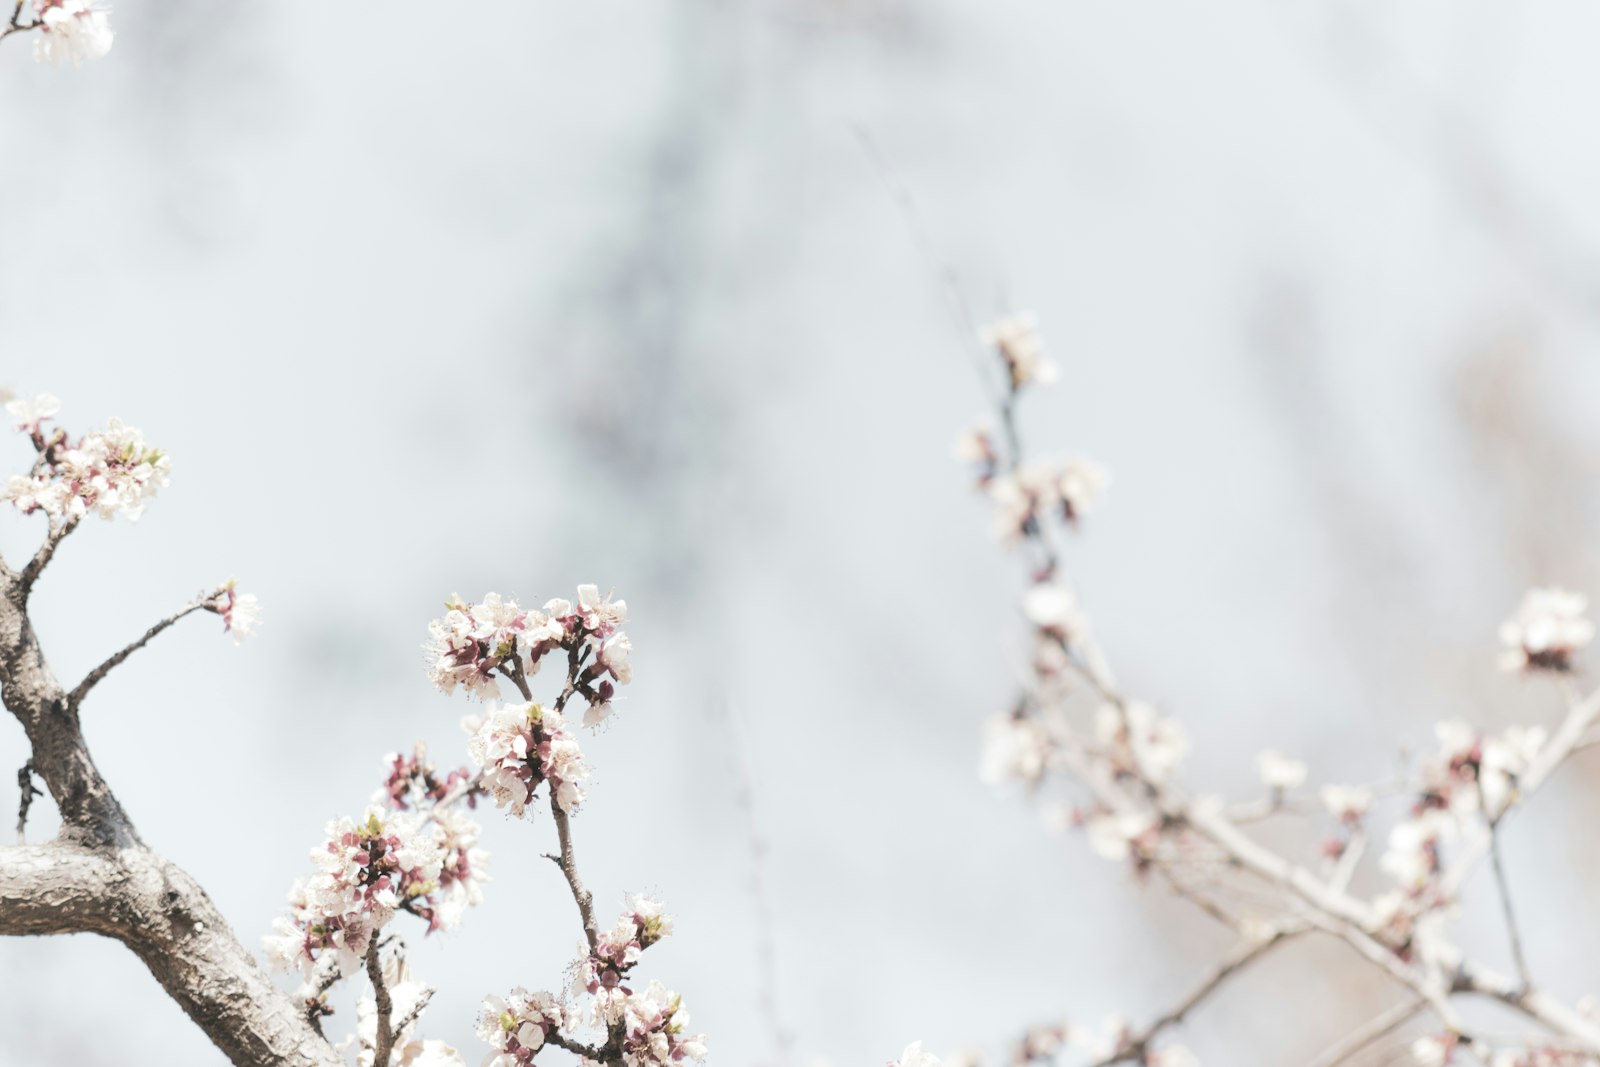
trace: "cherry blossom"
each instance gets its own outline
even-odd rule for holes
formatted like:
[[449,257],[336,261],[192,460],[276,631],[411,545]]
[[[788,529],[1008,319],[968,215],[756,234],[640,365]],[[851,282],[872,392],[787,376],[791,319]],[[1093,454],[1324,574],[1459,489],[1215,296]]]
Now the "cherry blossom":
[[687,1060],[703,1060],[707,1050],[705,1034],[686,1034],[689,1017],[678,994],[667,990],[659,981],[652,981],[643,993],[629,997],[624,1008],[622,1022],[624,1029],[622,1049],[626,1067],[666,1067]]
[[55,521],[78,521],[92,511],[105,520],[121,515],[137,522],[149,498],[168,485],[171,465],[168,455],[148,445],[139,431],[112,417],[105,430],[88,433],[75,443],[59,430],[46,442],[38,425],[54,399],[43,395],[28,402],[13,401],[7,408],[33,435],[41,456],[30,475],[12,475],[0,498],[9,500],[25,514],[42,511]]
[[57,67],[69,62],[78,67],[86,59],[98,59],[108,54],[115,36],[109,26],[107,10],[88,0],[36,0],[35,7],[41,28],[34,49],[35,61],[48,62]]
[[1187,733],[1175,719],[1160,717],[1148,704],[1132,701],[1119,708],[1111,704],[1101,705],[1096,714],[1096,733],[1099,740],[1109,748],[1109,758],[1120,773],[1146,776],[1157,782],[1167,780],[1189,751]]
[[1294,789],[1305,783],[1308,771],[1304,763],[1287,756],[1277,751],[1268,749],[1261,752],[1257,760],[1258,771],[1264,784],[1272,790],[1279,791]]
[[347,817],[328,823],[324,844],[310,852],[318,873],[296,882],[290,894],[290,915],[273,923],[276,934],[265,939],[269,959],[278,969],[300,969],[309,981],[318,960],[326,953],[335,954],[340,974],[354,973],[374,933],[400,909],[415,911],[431,907],[430,896],[436,889],[444,852],[436,839],[405,815],[370,806],[360,824]]
[[1371,790],[1361,787],[1346,786],[1329,784],[1320,789],[1320,797],[1324,806],[1334,818],[1347,825],[1358,824],[1370,808],[1373,799]]
[[504,998],[492,995],[485,998],[476,1033],[496,1051],[484,1060],[483,1067],[527,1067],[551,1035],[558,1035],[578,1022],[563,1005],[547,992],[530,993],[520,986]]
[[1590,643],[1595,633],[1594,623],[1586,617],[1587,600],[1585,596],[1556,587],[1533,588],[1527,592],[1512,617],[1502,624],[1499,631],[1500,640],[1509,647],[1503,652],[1500,661],[1502,668],[1510,671],[1533,670],[1568,671],[1572,668],[1571,657],[1575,652]]
[[42,421],[54,418],[60,408],[60,400],[52,394],[42,393],[27,397],[16,397],[6,401],[5,410],[16,421],[15,428],[31,435],[42,434]]
[[1022,313],[997,320],[980,331],[980,341],[995,349],[1006,367],[1011,390],[1016,391],[1029,384],[1049,384],[1058,378],[1058,369],[1045,358],[1041,339],[1038,334],[1036,317],[1030,313]]
[[920,1039],[908,1045],[897,1060],[888,1061],[888,1067],[942,1067],[940,1059],[923,1049]]
[[252,594],[241,594],[236,591],[236,579],[230,579],[219,588],[216,595],[205,605],[206,609],[219,615],[223,618],[225,632],[231,634],[236,645],[240,644],[253,633],[260,620],[261,611],[258,598]]
[[644,951],[672,932],[672,921],[658,901],[643,895],[635,895],[631,900],[629,910],[620,917],[612,929],[599,934],[596,949],[580,966],[574,988],[588,993],[594,998],[596,1022],[612,1025],[623,1020],[628,997],[632,995],[632,990],[623,984],[629,972],[638,962]]
[[471,736],[468,743],[468,754],[483,771],[483,785],[499,807],[509,807],[514,816],[523,817],[540,783],[549,780],[562,812],[574,811],[585,796],[578,784],[589,775],[576,739],[566,731],[562,713],[532,702],[523,704],[490,705],[484,714],[464,718],[463,726]]

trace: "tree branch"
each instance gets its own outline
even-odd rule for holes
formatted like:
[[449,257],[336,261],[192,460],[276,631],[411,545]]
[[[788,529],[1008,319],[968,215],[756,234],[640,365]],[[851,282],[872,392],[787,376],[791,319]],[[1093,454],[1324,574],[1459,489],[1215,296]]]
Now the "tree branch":
[[189,604],[150,627],[144,635],[113,655],[89,672],[84,678],[67,696],[69,708],[76,710],[90,690],[111,671],[165,630],[187,615],[203,609],[211,598],[203,598]]
[[375,937],[370,940],[365,957],[365,965],[368,977],[374,988],[375,1011],[375,1039],[373,1067],[388,1067],[395,1032],[391,1029],[393,1004],[383,976],[379,953],[379,941]]
[[51,560],[59,544],[76,529],[80,521],[76,516],[60,522],[52,524],[45,540],[24,568],[17,582],[25,596],[29,592],[39,576]]
[[36,935],[90,932],[118,939],[135,952],[165,990],[233,1063],[242,1067],[334,1067],[342,1061],[243,948],[203,890],[182,869],[141,847],[117,849],[63,842],[0,848],[0,935]]

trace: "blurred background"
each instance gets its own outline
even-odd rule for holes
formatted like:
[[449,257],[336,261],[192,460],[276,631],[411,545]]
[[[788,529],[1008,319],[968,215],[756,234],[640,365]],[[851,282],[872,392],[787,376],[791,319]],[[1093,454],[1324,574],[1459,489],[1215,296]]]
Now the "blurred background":
[[[593,580],[629,601],[636,669],[613,724],[584,743],[595,777],[575,832],[586,879],[608,917],[629,890],[657,891],[679,920],[644,968],[683,994],[719,1065],[874,1064],[919,1037],[933,1050],[998,1046],[1034,1023],[1156,1015],[1227,945],[1205,921],[976,780],[980,721],[1010,700],[1023,656],[1020,561],[1000,550],[949,444],[985,407],[951,289],[981,317],[1033,309],[1063,380],[1024,402],[1025,435],[1038,452],[1085,451],[1114,471],[1109,499],[1071,546],[1067,563],[1125,686],[1189,725],[1195,787],[1246,798],[1263,746],[1307,757],[1315,780],[1375,780],[1447,715],[1489,726],[1554,720],[1556,694],[1496,676],[1494,629],[1533,581],[1600,593],[1595,419],[1600,386],[1600,142],[1581,102],[1600,91],[1600,11],[1574,2],[1528,11],[1485,2],[1160,4],[805,0],[259,6],[184,1],[116,7],[114,51],[79,71],[35,66],[26,37],[0,43],[0,385],[59,394],[75,433],[120,415],[174,455],[173,483],[136,525],[91,523],[65,546],[36,592],[37,624],[58,675],[69,682],[201,589],[235,574],[266,608],[260,636],[236,650],[211,616],[190,620],[114,673],[84,706],[89,743],[147,840],[195,873],[251,946],[266,931],[328,818],[358,812],[383,778],[382,755],[423,738],[441,763],[464,761],[463,702],[429,688],[419,647],[445,596],[496,590],[534,604]],[[120,945],[80,938],[0,941],[0,1061],[11,1067],[217,1064],[221,1058]],[[557,986],[580,933],[548,851],[554,828],[486,813],[489,898],[457,933],[410,941],[414,970],[438,989],[422,1029],[480,1058],[472,1021],[484,993]],[[1245,1066],[1302,1061],[1395,995],[1329,943],[1289,948],[1196,1014],[1179,1036],[1205,1060]],[[1566,772],[1506,834],[1530,961],[1569,1001],[1585,990],[1600,934],[1589,767]],[[1464,913],[1468,945],[1501,966],[1506,954],[1491,895]],[[43,521],[0,516],[7,559],[35,544]],[[27,757],[20,728],[0,722],[3,780]],[[54,812],[39,804],[29,837],[48,837]]]

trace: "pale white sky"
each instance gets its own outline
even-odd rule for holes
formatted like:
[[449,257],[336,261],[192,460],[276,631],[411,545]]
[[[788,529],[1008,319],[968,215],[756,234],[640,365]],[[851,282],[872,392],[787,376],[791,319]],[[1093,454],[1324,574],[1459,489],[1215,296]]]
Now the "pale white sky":
[[[1421,742],[1436,717],[1539,718],[1549,705],[1493,677],[1493,629],[1529,580],[1595,580],[1592,474],[1600,151],[1585,107],[1600,85],[1587,53],[1600,15],[1573,3],[1529,17],[1489,3],[1144,5],[872,0],[473,5],[471,22],[424,4],[229,6],[190,1],[117,8],[114,52],[80,71],[34,67],[22,41],[0,43],[0,382],[61,394],[69,427],[120,415],[174,455],[173,483],[137,526],[93,524],[72,538],[38,590],[39,626],[58,673],[72,679],[201,587],[235,573],[267,609],[260,638],[236,650],[205,617],[162,639],[100,687],[85,709],[85,733],[144,836],[199,876],[248,942],[265,932],[327,818],[357,811],[381,779],[380,756],[424,737],[438,756],[460,752],[463,705],[429,690],[418,648],[443,596],[497,590],[535,603],[595,580],[630,601],[637,673],[614,727],[585,743],[596,776],[577,830],[586,878],[602,903],[648,887],[680,918],[647,970],[683,993],[718,1065],[776,1063],[758,1001],[760,945],[770,937],[791,1062],[879,1063],[919,1036],[933,1049],[1000,1042],[1034,1021],[1156,1013],[1220,946],[1205,927],[976,782],[978,724],[1007,700],[1018,651],[1016,567],[987,541],[987,517],[947,450],[984,402],[935,277],[947,265],[978,315],[1031,307],[1065,375],[1024,413],[1039,448],[1096,455],[1117,481],[1068,561],[1126,685],[1190,724],[1196,784],[1241,795],[1260,746],[1308,754],[1318,779],[1381,775],[1399,733]],[[121,947],[82,938],[0,944],[0,1061],[19,1067],[217,1063],[219,1057]],[[457,933],[415,946],[414,967],[439,987],[424,1028],[479,1056],[471,1019],[484,992],[557,984],[578,933],[546,851],[552,828],[488,815],[489,900]],[[1250,986],[1196,1016],[1184,1040],[1217,1063],[1273,1063],[1337,1027],[1371,989],[1311,1020],[1252,1013]],[[1577,983],[1600,926],[1577,876],[1526,887],[1532,908],[1573,908],[1574,924],[1528,935],[1552,973]],[[1507,841],[1532,861],[1559,848],[1592,870],[1594,836],[1567,838],[1551,803]],[[773,929],[758,922],[738,767],[751,766]],[[1468,432],[1467,394],[1532,413],[1540,434]],[[1322,998],[1313,950],[1256,981]],[[1,725],[0,769],[25,759],[20,729]],[[37,531],[9,517],[0,544],[12,553]],[[912,226],[889,187],[914,195]]]

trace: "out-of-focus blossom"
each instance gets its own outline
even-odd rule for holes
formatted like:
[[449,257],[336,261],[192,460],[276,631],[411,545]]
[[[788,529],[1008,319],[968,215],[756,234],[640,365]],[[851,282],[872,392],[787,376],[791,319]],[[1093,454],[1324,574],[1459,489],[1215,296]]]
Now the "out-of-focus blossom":
[[37,19],[42,25],[34,46],[35,61],[48,62],[57,67],[69,62],[78,67],[85,59],[98,59],[107,54],[112,46],[114,34],[109,25],[107,10],[95,3],[84,0],[36,0]]
[[54,417],[60,409],[60,400],[52,394],[42,393],[27,397],[12,397],[5,402],[5,409],[15,422],[15,429],[31,434],[41,433],[43,421]]
[[1175,719],[1161,717],[1148,705],[1131,700],[1122,709],[1110,704],[1102,705],[1096,713],[1096,731],[1098,739],[1110,749],[1110,756],[1116,769],[1124,773],[1141,774],[1158,783],[1166,781],[1189,751],[1187,734]]
[[1022,313],[997,320],[980,331],[980,341],[994,348],[1006,366],[1010,387],[1014,392],[1029,384],[1049,384],[1058,378],[1058,369],[1045,358],[1042,341],[1037,331],[1037,318],[1029,313]]
[[1370,790],[1362,787],[1335,785],[1327,785],[1321,789],[1320,796],[1325,807],[1334,818],[1348,825],[1358,824],[1370,808],[1373,798]]
[[907,1045],[897,1060],[888,1061],[888,1067],[942,1067],[941,1059],[924,1050],[920,1040]]
[[980,768],[980,779],[989,785],[999,785],[1015,780],[1032,785],[1042,777],[1048,765],[1051,748],[1050,740],[1042,726],[1035,720],[1010,714],[999,714],[989,718],[985,724],[983,752]]
[[1305,764],[1274,750],[1261,751],[1257,760],[1258,769],[1262,782],[1271,789],[1277,791],[1297,788],[1305,782],[1308,772]]
[[1594,638],[1594,624],[1586,617],[1587,601],[1586,596],[1555,587],[1529,589],[1510,619],[1502,624],[1499,631],[1500,640],[1509,647],[1500,655],[1502,669],[1567,671],[1571,669],[1571,656]]

